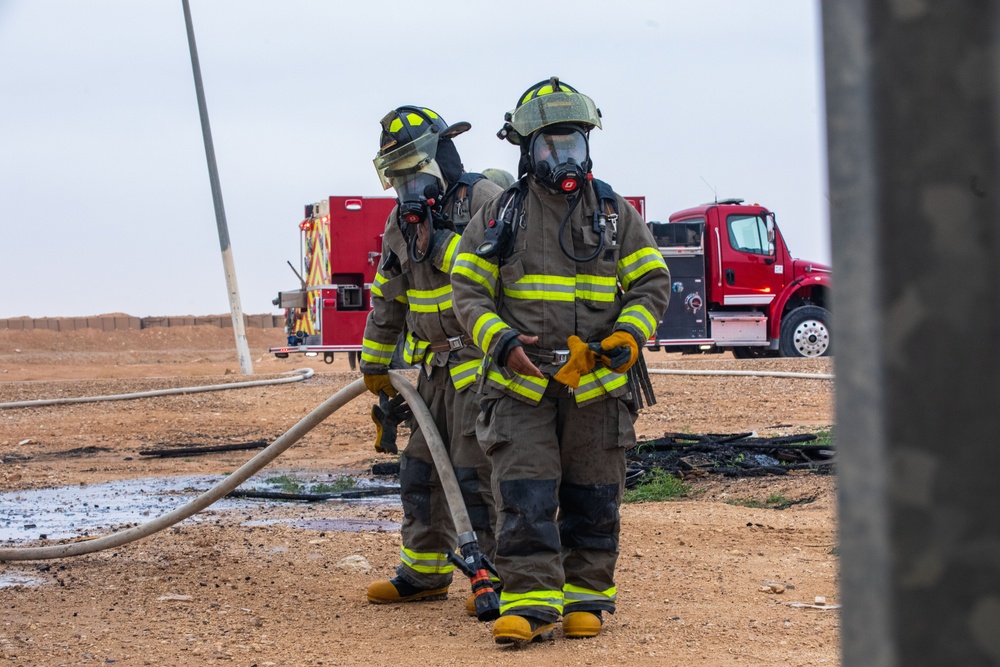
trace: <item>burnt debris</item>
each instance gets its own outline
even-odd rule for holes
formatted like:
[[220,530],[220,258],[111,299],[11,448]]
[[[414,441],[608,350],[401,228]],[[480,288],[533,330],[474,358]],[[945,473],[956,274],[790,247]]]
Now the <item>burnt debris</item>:
[[832,474],[835,455],[834,445],[826,439],[819,443],[819,436],[810,433],[772,437],[759,437],[752,433],[714,434],[665,433],[663,437],[638,442],[628,453],[626,487],[630,488],[641,482],[652,470],[659,469],[682,479],[689,479],[712,474],[719,474],[731,477],[783,475],[791,471],[809,471],[821,474]]

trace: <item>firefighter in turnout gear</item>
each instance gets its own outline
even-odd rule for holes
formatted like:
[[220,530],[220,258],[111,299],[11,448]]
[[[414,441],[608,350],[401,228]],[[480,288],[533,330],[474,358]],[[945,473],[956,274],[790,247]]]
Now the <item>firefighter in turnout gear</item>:
[[480,378],[482,400],[477,435],[493,466],[493,492],[498,511],[496,564],[502,579],[501,615],[492,628],[496,643],[527,641],[548,636],[560,617],[566,638],[593,637],[601,631],[604,612],[614,613],[616,601],[614,575],[619,543],[619,509],[624,487],[626,448],[635,445],[634,412],[626,374],[663,315],[669,299],[669,271],[641,215],[610,188],[590,175],[589,131],[601,126],[600,113],[589,98],[555,78],[538,83],[523,94],[498,135],[521,147],[518,182],[479,211],[462,237],[452,274],[455,307],[460,321],[486,356]]
[[[360,370],[371,393],[395,395],[387,372],[398,341],[402,333],[404,362],[421,366],[417,389],[432,414],[449,452],[473,528],[484,553],[491,558],[495,551],[494,531],[495,511],[491,493],[489,463],[476,439],[475,426],[478,404],[472,386],[483,356],[459,324],[452,306],[450,272],[456,257],[461,233],[477,208],[502,190],[480,175],[465,172],[452,138],[471,128],[467,122],[448,126],[438,114],[424,107],[402,106],[383,117],[380,149],[374,162],[384,188],[394,188],[398,204],[388,217],[384,233],[382,259],[371,289],[372,305],[364,333]],[[446,557],[457,545],[454,524],[423,433],[415,423],[408,445],[400,456],[400,481],[403,510],[401,562],[393,579],[372,582],[367,591],[371,603],[391,603],[445,598],[455,569]],[[467,601],[467,611],[476,607]]]

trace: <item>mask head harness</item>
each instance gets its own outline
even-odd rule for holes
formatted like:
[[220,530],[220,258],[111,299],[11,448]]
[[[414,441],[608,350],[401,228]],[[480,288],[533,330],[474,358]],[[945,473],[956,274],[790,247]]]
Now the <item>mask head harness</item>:
[[435,220],[440,217],[441,202],[449,184],[457,183],[465,171],[452,139],[472,127],[468,122],[462,122],[448,126],[439,114],[425,107],[401,106],[388,113],[381,121],[380,148],[374,160],[374,164],[384,189],[392,188],[396,191],[400,227],[409,243],[411,258],[416,262],[426,261],[429,252],[418,258],[416,251],[417,233],[410,233],[410,227],[425,222],[436,228]]

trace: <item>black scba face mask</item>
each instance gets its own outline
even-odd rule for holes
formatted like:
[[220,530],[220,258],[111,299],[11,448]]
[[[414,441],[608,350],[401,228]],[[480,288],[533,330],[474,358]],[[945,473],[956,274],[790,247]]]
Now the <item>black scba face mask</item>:
[[580,189],[586,180],[591,167],[587,134],[577,126],[562,126],[556,125],[537,132],[533,135],[529,149],[530,166],[533,174],[543,184],[557,192],[570,194]]
[[441,193],[440,181],[434,174],[421,172],[401,177],[395,177],[391,179],[393,187],[396,191],[400,218],[404,223],[414,224],[422,222],[427,219],[431,209],[437,202]]

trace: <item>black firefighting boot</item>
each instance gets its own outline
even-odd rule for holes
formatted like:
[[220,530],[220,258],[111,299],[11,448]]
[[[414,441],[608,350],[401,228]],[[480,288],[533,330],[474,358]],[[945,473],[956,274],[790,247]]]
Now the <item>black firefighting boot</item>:
[[428,589],[418,588],[398,576],[391,579],[372,582],[369,586],[367,592],[367,598],[370,603],[379,604],[388,604],[402,602],[425,601],[447,599],[448,585],[438,588]]
[[494,624],[492,631],[496,644],[508,644],[518,642],[530,642],[551,639],[554,627],[554,623],[549,622],[529,616],[503,615]]
[[588,638],[593,637],[599,634],[602,628],[602,620],[601,611],[577,611],[566,614],[563,619],[563,627],[565,638]]

